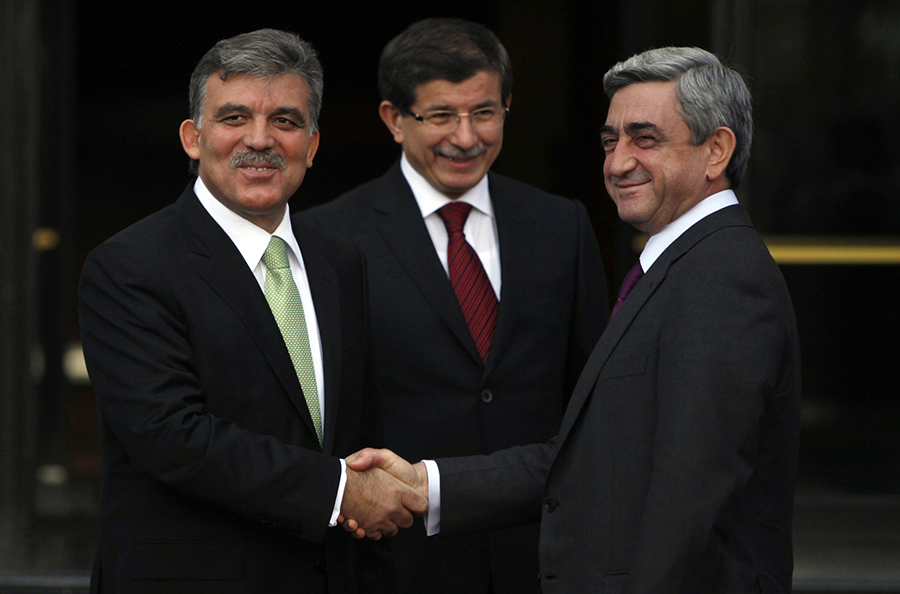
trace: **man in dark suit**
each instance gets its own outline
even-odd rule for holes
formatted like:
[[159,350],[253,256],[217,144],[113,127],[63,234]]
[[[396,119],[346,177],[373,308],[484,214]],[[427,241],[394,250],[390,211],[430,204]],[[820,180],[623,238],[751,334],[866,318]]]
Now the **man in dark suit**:
[[366,452],[349,464],[358,470],[376,461],[424,490],[430,480],[432,507],[440,500],[440,536],[541,519],[540,563],[543,593],[625,592],[636,593],[717,592],[790,592],[792,569],[791,517],[798,449],[800,388],[798,340],[792,305],[783,278],[734,194],[746,167],[752,132],[750,93],[740,76],[707,52],[694,48],[666,48],[645,52],[613,67],[603,80],[611,102],[603,134],[605,183],[622,219],[648,235],[648,241],[615,313],[589,360],[570,401],[558,436],[548,444],[511,449],[486,457],[448,459],[407,467],[388,452]]
[[374,397],[368,390],[366,367],[368,332],[364,261],[355,247],[290,218],[287,203],[312,163],[320,137],[316,125],[322,97],[322,72],[313,48],[293,34],[263,29],[220,42],[198,63],[191,80],[191,119],[181,124],[181,141],[200,174],[174,204],[119,233],[95,250],[85,263],[80,292],[84,352],[98,402],[104,457],[100,543],[90,587],[96,592],[285,592],[356,592],[353,541],[334,526],[340,513],[382,516],[386,534],[413,522],[402,506],[424,509],[425,501],[386,473],[371,478],[346,468],[341,457],[368,443],[380,442],[381,429]]
[[[412,458],[488,453],[515,445],[544,441],[556,434],[569,394],[607,318],[607,291],[599,252],[584,206],[488,171],[501,149],[504,121],[510,104],[512,75],[508,56],[496,36],[481,25],[457,19],[430,19],[413,24],[384,47],[379,67],[380,115],[403,152],[400,160],[386,174],[309,213],[307,219],[333,234],[353,240],[367,257],[376,377],[382,402],[387,447]],[[419,522],[390,541],[397,564],[399,593],[446,592],[525,594],[538,591],[537,524],[483,534],[429,540]],[[464,207],[464,241],[477,255],[470,261],[484,280],[476,305],[466,300],[465,291],[476,292],[454,268],[458,255],[442,214],[446,207]]]

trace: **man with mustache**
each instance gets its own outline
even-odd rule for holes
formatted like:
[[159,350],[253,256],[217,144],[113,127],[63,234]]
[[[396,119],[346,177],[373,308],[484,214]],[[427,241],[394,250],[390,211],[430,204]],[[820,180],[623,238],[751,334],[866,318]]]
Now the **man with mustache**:
[[340,458],[382,438],[376,398],[369,388],[366,354],[368,337],[364,260],[356,247],[291,218],[286,203],[300,185],[320,143],[317,122],[322,96],[322,69],[311,46],[289,32],[261,30],[218,42],[197,65],[190,83],[191,118],[181,124],[180,139],[198,174],[174,204],[121,232],[93,251],[85,263],[80,291],[84,353],[97,398],[104,455],[100,541],[91,584],[92,592],[201,593],[355,593],[354,540],[335,525],[340,514],[363,514],[370,531],[382,525],[388,535],[413,521],[406,508],[424,510],[424,500],[387,474],[354,473]]
[[[409,459],[488,453],[511,446],[549,439],[557,430],[574,384],[605,324],[608,311],[606,283],[596,242],[584,206],[488,171],[500,152],[511,96],[512,74],[508,55],[495,35],[481,25],[457,19],[426,19],[409,27],[385,46],[379,64],[380,116],[403,151],[399,161],[384,175],[307,214],[310,220],[333,234],[354,240],[367,257],[375,368],[385,424],[385,445]],[[538,592],[537,524],[483,534],[427,540],[421,523],[389,541],[395,555],[400,593],[445,592],[529,594]]]

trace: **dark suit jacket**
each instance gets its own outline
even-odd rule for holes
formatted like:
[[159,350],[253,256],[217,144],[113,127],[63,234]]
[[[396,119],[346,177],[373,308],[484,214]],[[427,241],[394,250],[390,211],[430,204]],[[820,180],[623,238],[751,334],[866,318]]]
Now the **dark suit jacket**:
[[289,354],[260,287],[233,243],[202,207],[190,186],[176,203],[121,232],[96,249],[86,260],[80,289],[83,347],[99,409],[104,457],[100,544],[91,589],[102,592],[261,592],[326,592],[353,592],[353,544],[340,529],[327,530],[340,477],[340,457],[379,440],[378,408],[365,392],[365,360],[368,332],[363,258],[353,245],[324,236],[319,230],[295,221],[294,227],[308,273],[324,350],[325,410],[324,447],[320,447]]
[[439,461],[442,485],[442,534],[541,518],[540,556],[543,594],[602,592],[656,593],[699,592],[789,592],[792,572],[791,517],[798,447],[800,394],[798,338],[791,302],[781,275],[740,205],[712,214],[689,229],[665,251],[635,287],[598,342],[571,399],[558,437],[547,445],[520,448],[485,457]]
[[[556,434],[568,397],[608,317],[608,294],[599,251],[585,209],[580,203],[556,197],[499,175],[489,174],[489,188],[498,230],[502,280],[497,323],[487,363],[481,362],[449,280],[437,255],[417,205],[398,163],[386,175],[306,214],[310,220],[327,231],[354,240],[366,256],[369,277],[370,307],[377,382],[382,401],[386,446],[408,459],[488,453],[519,444],[542,442]],[[455,538],[427,539],[420,524],[390,540],[397,558],[400,592],[484,592],[493,579],[495,594],[538,592],[537,526]]]

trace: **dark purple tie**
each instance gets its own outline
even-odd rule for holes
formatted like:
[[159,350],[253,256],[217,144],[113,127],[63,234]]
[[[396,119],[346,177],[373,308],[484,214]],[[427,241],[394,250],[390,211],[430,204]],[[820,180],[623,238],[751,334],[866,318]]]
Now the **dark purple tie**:
[[623,282],[615,304],[609,318],[612,319],[628,295],[643,275],[644,272],[641,266],[640,260],[638,260],[628,273]]
[[473,248],[466,240],[463,230],[464,225],[472,206],[463,202],[452,202],[439,209],[438,214],[444,222],[448,233],[448,262],[450,281],[461,307],[469,329],[482,360],[486,362],[497,317],[498,301],[481,262]]

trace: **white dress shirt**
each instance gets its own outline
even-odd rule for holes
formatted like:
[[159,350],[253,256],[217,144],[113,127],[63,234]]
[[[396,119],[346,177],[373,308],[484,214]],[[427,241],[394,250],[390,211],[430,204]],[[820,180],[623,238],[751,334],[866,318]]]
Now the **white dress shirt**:
[[477,254],[499,301],[500,296],[501,278],[499,243],[495,217],[489,194],[487,176],[483,177],[476,185],[457,199],[452,200],[437,190],[420,174],[412,166],[404,153],[401,159],[401,170],[412,191],[438,256],[449,278],[448,252],[448,236],[445,225],[437,211],[445,205],[455,201],[465,202],[473,206],[468,216],[463,229],[467,241]]
[[[466,240],[473,248],[480,260],[498,300],[501,289],[501,274],[499,244],[496,222],[488,188],[488,180],[486,174],[479,182],[456,200],[467,203],[473,207],[466,220],[463,230]],[[453,201],[435,188],[411,166],[404,152],[401,159],[401,170],[412,191],[442,266],[449,277],[448,248],[449,239],[445,224],[436,211]],[[434,461],[426,459],[425,463],[429,478],[429,508],[425,519],[429,535],[439,533],[440,513],[439,469]]]
[[730,188],[705,198],[678,218],[670,223],[657,233],[649,237],[640,257],[641,267],[646,272],[664,251],[687,230],[702,219],[723,208],[738,204],[735,193]]
[[[649,238],[640,257],[641,267],[646,272],[664,251],[687,230],[702,219],[721,209],[738,203],[736,196],[730,188],[707,197],[661,230]],[[429,508],[425,519],[427,535],[431,536],[440,533],[440,476],[437,463],[432,460],[423,460],[428,474],[429,500]]]
[[[263,292],[267,270],[262,258],[272,236],[278,236],[286,243],[290,269],[301,299],[309,338],[310,347],[315,374],[323,431],[325,426],[324,387],[324,372],[321,340],[313,301],[302,255],[297,241],[292,230],[289,208],[285,208],[284,216],[275,231],[271,234],[228,208],[212,195],[198,176],[194,186],[194,191],[202,205],[214,220],[227,234],[243,257]],[[346,463],[341,459],[342,475],[330,524],[335,526],[346,483]]]

